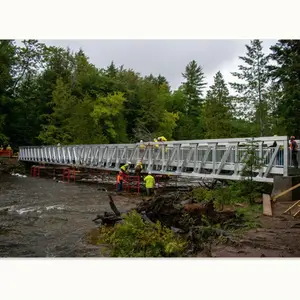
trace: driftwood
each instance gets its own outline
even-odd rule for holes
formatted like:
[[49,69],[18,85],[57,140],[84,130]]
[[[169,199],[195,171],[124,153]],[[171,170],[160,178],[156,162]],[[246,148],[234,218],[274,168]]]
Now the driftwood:
[[[222,235],[228,242],[234,242],[226,228],[236,228],[240,226],[244,226],[244,222],[242,217],[231,211],[221,212],[216,211],[212,201],[199,203],[194,200],[192,194],[177,192],[173,192],[165,195],[157,194],[150,199],[139,203],[135,208],[125,213],[128,213],[133,210],[137,211],[141,216],[144,221],[154,224],[158,221],[163,225],[171,229],[174,233],[184,235],[189,240],[190,248],[192,252],[201,250],[207,242],[209,242]],[[124,221],[114,202],[112,195],[108,195],[110,208],[113,212],[106,212],[102,215],[98,215],[93,221],[105,225],[114,226],[115,224]]]
[[[108,195],[109,199],[109,205],[113,212],[104,212],[104,214],[102,215],[97,215],[95,219],[91,220],[94,222],[98,224],[100,223],[103,225],[114,225],[118,222],[122,221],[123,219],[121,216],[121,214],[117,208],[115,204],[111,195]],[[101,220],[101,222],[98,221]]]
[[116,216],[120,216],[121,214],[118,210],[115,204],[111,195],[108,195],[110,202],[109,200],[109,204],[112,210],[115,214]]

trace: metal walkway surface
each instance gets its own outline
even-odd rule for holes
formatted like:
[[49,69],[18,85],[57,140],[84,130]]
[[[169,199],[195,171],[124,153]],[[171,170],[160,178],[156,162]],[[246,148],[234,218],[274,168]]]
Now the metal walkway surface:
[[[130,170],[134,171],[134,166],[138,161],[142,160],[145,169],[156,174],[170,174],[198,178],[209,178],[235,180],[242,180],[241,172],[244,167],[244,162],[247,155],[247,149],[246,145],[251,141],[256,141],[255,152],[264,164],[259,170],[255,170],[255,175],[254,180],[264,182],[273,182],[273,175],[288,176],[291,171],[291,159],[290,150],[288,146],[289,137],[283,136],[275,137],[243,138],[208,140],[173,141],[162,143],[156,143],[152,142],[141,144],[123,144],[79,145],[55,146],[28,146],[20,147],[19,152],[19,160],[36,163],[43,163],[57,165],[67,165],[77,167],[99,169],[115,171],[119,170],[121,165],[130,161]],[[274,141],[278,142],[276,147],[270,147]]]

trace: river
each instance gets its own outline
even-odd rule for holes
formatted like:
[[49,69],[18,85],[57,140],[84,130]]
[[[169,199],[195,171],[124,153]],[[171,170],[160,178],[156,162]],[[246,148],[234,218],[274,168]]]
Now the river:
[[[110,210],[108,200],[107,193],[98,190],[98,185],[92,185],[56,182],[50,179],[28,177],[24,178],[7,175],[0,175],[0,257],[93,257],[100,256],[100,252],[99,247],[90,245],[86,241],[85,237],[88,232],[97,226],[92,221],[96,215]],[[128,203],[117,208],[122,212],[132,207],[133,203]]]

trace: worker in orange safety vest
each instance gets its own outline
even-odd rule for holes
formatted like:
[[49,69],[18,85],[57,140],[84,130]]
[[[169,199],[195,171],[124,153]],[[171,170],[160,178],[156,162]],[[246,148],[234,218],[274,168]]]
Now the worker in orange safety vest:
[[117,192],[121,192],[123,188],[123,172],[121,171],[120,170],[117,176]]
[[289,147],[292,153],[292,158],[293,164],[295,168],[298,168],[298,162],[297,158],[298,150],[298,145],[296,141],[295,140],[295,136],[291,136],[290,139],[290,143]]

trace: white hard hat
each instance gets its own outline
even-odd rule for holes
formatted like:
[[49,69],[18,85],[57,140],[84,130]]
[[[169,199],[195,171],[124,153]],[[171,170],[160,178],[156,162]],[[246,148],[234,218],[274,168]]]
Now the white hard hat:
[[151,173],[153,172],[148,172],[149,175],[153,174]]
[[127,164],[131,164],[131,162],[127,162]]
[[140,143],[143,143],[143,140],[140,140]]

